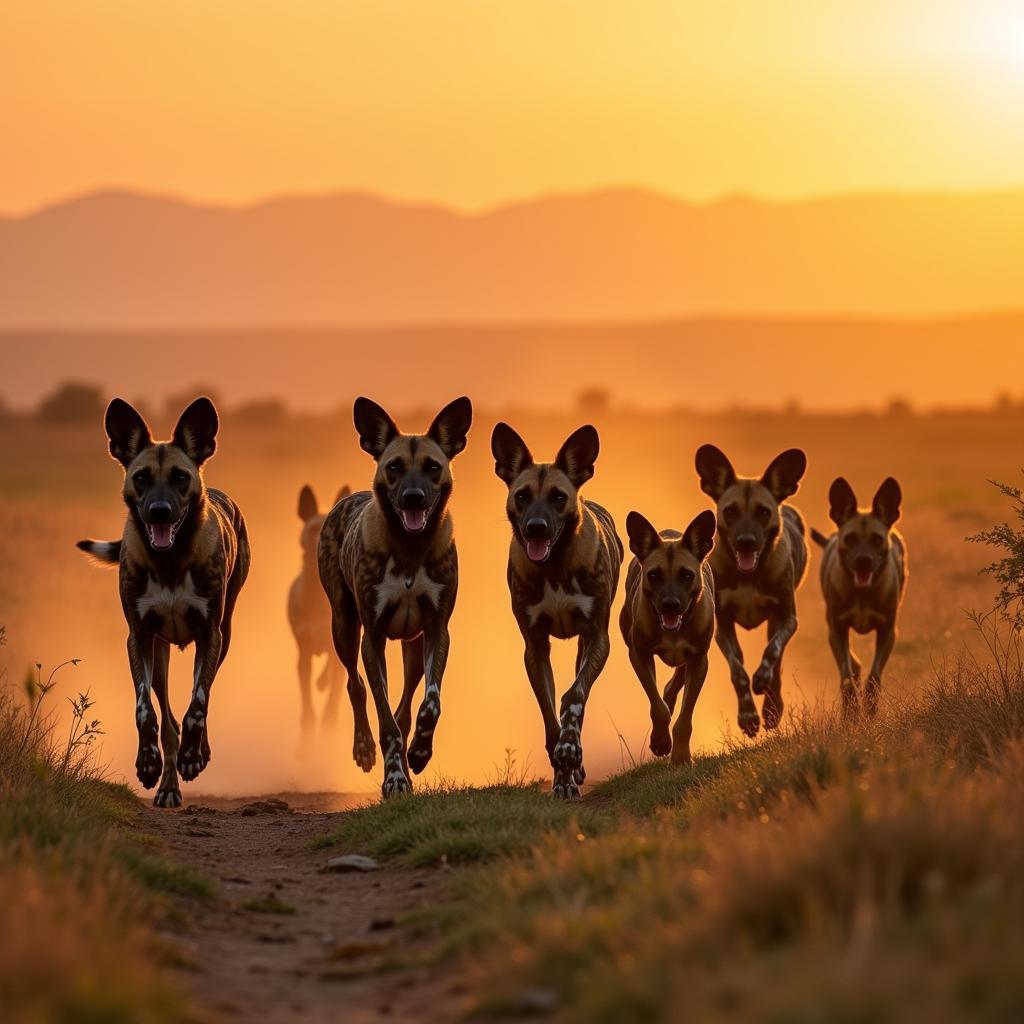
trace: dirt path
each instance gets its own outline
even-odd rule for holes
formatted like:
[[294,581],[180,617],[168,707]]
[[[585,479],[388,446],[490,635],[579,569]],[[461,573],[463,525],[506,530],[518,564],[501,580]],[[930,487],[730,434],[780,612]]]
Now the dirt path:
[[176,860],[195,866],[215,884],[219,898],[208,906],[190,905],[188,919],[168,936],[185,954],[184,983],[191,988],[202,1021],[319,1022],[448,1021],[458,1018],[462,995],[453,977],[428,966],[393,966],[396,956],[430,952],[427,944],[403,919],[409,912],[437,901],[446,891],[450,879],[443,869],[402,869],[382,866],[369,872],[336,873],[323,871],[328,859],[349,852],[338,848],[311,852],[309,840],[330,830],[342,810],[366,800],[337,794],[282,794],[245,800],[198,798],[178,813],[146,808],[144,825],[161,837]]

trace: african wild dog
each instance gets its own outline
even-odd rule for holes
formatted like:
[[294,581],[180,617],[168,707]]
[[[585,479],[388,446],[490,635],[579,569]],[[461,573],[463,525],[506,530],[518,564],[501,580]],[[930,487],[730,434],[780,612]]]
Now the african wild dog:
[[[448,624],[457,597],[458,565],[448,504],[453,485],[450,461],[464,449],[472,417],[471,401],[463,396],[443,408],[425,434],[404,435],[381,407],[363,396],[355,401],[354,419],[361,447],[377,461],[372,491],[355,492],[328,512],[321,531],[318,552],[319,575],[332,611],[333,641],[348,675],[348,689],[355,714],[354,759],[364,771],[371,771],[377,755],[367,716],[365,686],[357,671],[359,650],[376,707],[384,767],[383,796],[388,797],[412,791],[409,770],[420,773],[432,757],[433,738],[441,710],[441,685],[449,650]],[[385,647],[387,639],[402,640],[405,688],[397,710],[393,715],[388,699]],[[426,685],[411,746],[406,751],[414,694],[425,673]]]
[[829,538],[814,530],[810,531],[814,540],[825,548],[820,576],[825,600],[830,644],[840,672],[841,697],[845,714],[853,718],[859,711],[860,663],[850,650],[850,629],[862,634],[874,631],[876,635],[875,655],[863,693],[865,708],[871,717],[876,713],[883,671],[894,646],[897,634],[897,619],[908,574],[906,542],[893,525],[900,519],[902,495],[898,482],[889,476],[874,495],[871,510],[859,511],[855,494],[847,481],[842,476],[833,482],[829,493],[830,517],[839,529]]
[[768,621],[768,642],[761,661],[753,676],[753,694],[764,694],[762,712],[766,730],[778,726],[783,711],[782,688],[782,654],[797,628],[795,594],[806,572],[808,557],[805,523],[797,509],[781,503],[795,493],[806,468],[806,455],[799,449],[790,449],[775,457],[760,479],[738,477],[726,456],[715,446],[703,445],[696,454],[696,465],[702,488],[717,504],[718,539],[710,560],[715,580],[717,625],[716,639],[729,664],[731,677],[738,699],[738,725],[749,736],[756,735],[760,723],[735,626],[753,629]]
[[[128,403],[115,398],[106,410],[105,423],[110,453],[125,469],[123,497],[129,513],[120,542],[79,541],[78,546],[100,562],[119,565],[120,598],[129,629],[128,658],[136,693],[136,720],[139,742],[136,770],[141,784],[148,789],[161,782],[153,803],[164,808],[181,806],[179,776],[190,782],[204,770],[211,757],[207,723],[212,684],[230,646],[233,609],[250,567],[250,550],[244,520],[236,504],[222,492],[204,486],[203,465],[215,452],[218,418],[211,400],[199,397],[181,414],[170,442],[156,442],[143,418]],[[183,649],[192,642],[196,646],[192,695],[181,730],[170,708],[168,696],[169,647],[172,643]],[[157,745],[157,723],[150,692],[155,691],[161,712],[160,733],[163,761]]]
[[[287,609],[289,622],[298,650],[298,671],[301,706],[301,723],[303,734],[308,736],[315,724],[311,680],[313,657],[327,654],[327,659],[317,679],[317,690],[328,690],[323,719],[326,727],[333,727],[336,721],[342,683],[339,663],[335,654],[331,633],[331,611],[319,579],[317,550],[320,533],[326,514],[320,512],[315,494],[309,485],[304,485],[299,494],[298,515],[303,524],[300,536],[303,566],[289,588]],[[341,488],[335,500],[335,505],[351,493],[347,485]]]
[[[698,515],[682,534],[674,530],[657,531],[648,520],[635,510],[628,514],[626,528],[633,557],[627,570],[625,600],[620,616],[620,625],[632,665],[650,702],[652,725],[650,748],[657,757],[671,753],[672,763],[685,764],[691,762],[689,745],[694,708],[708,671],[708,652],[715,629],[715,592],[713,575],[707,559],[714,546],[716,523],[714,512],[706,510]],[[675,669],[662,697],[657,690],[655,656]],[[681,711],[670,737],[669,726],[677,697],[686,685]]]
[[[553,463],[536,463],[522,438],[508,424],[500,423],[493,429],[492,444],[496,474],[508,485],[507,513],[513,529],[507,575],[513,611],[525,642],[525,666],[544,720],[546,747],[554,771],[553,794],[563,798],[577,797],[584,777],[582,731],[587,698],[608,657],[610,608],[617,586],[624,551],[609,513],[597,503],[580,499],[579,488],[592,477],[599,450],[598,432],[590,425],[579,428],[564,442]],[[575,681],[563,696],[556,715],[554,681],[550,658],[552,636],[561,639],[579,637]]]

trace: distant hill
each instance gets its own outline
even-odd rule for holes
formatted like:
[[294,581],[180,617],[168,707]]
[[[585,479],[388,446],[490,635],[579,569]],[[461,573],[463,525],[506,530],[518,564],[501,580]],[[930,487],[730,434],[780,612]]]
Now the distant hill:
[[864,194],[791,202],[770,202],[738,197],[698,205],[637,189],[538,198],[475,214],[354,194],[280,198],[242,208],[226,208],[152,196],[107,191],[58,204],[21,218],[0,219],[0,326],[175,328],[190,326],[407,324],[412,322],[654,318],[701,314],[813,315],[832,312],[860,315],[929,315],[1024,306],[1024,190],[971,194]]

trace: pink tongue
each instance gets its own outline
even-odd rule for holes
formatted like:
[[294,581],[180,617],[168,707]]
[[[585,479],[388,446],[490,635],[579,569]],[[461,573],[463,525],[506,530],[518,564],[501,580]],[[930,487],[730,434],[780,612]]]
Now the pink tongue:
[[870,585],[873,573],[869,570],[858,570],[855,574],[855,580],[858,586],[864,587]]
[[403,510],[404,525],[409,532],[417,532],[423,529],[425,524],[426,514],[425,510]]
[[541,561],[546,557],[549,547],[549,542],[545,539],[531,539],[527,541],[527,553],[529,558],[534,561]]
[[677,614],[672,615],[662,615],[662,627],[668,630],[673,630],[677,629],[680,623],[681,615]]
[[756,566],[757,558],[756,552],[746,551],[737,552],[737,564],[741,571],[748,572],[753,571]]
[[156,548],[166,548],[171,546],[171,524],[151,524],[153,546]]

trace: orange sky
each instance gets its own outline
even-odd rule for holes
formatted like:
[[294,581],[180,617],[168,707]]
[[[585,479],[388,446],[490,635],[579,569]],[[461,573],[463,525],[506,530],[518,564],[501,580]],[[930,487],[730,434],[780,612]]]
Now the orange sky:
[[98,186],[121,185],[237,202],[270,193],[356,187],[472,207],[537,192],[629,182],[699,198],[736,189],[779,196],[868,188],[977,188],[1020,183],[1024,175],[1024,13],[1020,4],[1005,1],[867,0],[854,4],[809,0],[646,1],[524,0],[520,2],[352,0],[217,0],[156,4],[127,0],[7,0],[3,6],[0,127],[5,141],[0,211],[12,213]]

